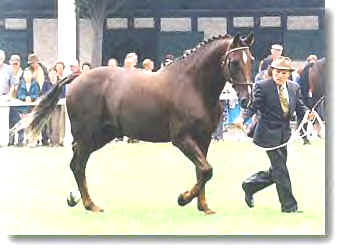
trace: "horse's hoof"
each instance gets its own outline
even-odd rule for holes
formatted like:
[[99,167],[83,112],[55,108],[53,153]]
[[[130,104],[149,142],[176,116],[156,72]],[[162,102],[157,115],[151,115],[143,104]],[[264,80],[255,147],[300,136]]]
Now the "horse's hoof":
[[184,199],[184,195],[189,191],[185,192],[184,194],[180,194],[178,198],[178,203],[180,206],[184,206],[190,202],[192,200],[186,199]]
[[69,207],[73,207],[77,205],[81,199],[81,197],[79,193],[75,192],[72,191],[67,198],[67,203]]
[[209,215],[217,213],[216,212],[210,209],[206,209],[208,210],[204,210],[202,211],[206,214],[204,215]]
[[85,207],[87,209],[85,210],[91,211],[96,213],[100,212],[104,212],[104,209],[101,208],[93,204],[90,205]]

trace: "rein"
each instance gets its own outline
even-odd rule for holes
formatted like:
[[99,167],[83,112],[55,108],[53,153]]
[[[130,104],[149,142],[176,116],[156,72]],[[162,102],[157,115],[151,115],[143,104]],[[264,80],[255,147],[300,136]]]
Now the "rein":
[[[305,131],[304,126],[306,123],[310,122],[313,124],[317,119],[321,126],[324,125],[323,122],[319,116],[319,115],[314,109],[310,110],[315,114],[315,118],[309,122],[308,117],[311,111],[307,110],[301,122],[295,132],[288,141],[280,145],[273,147],[263,147],[256,145],[258,147],[266,151],[274,150],[279,148],[284,147],[293,142],[298,138],[294,136],[296,135],[294,134],[298,134],[298,137],[302,138],[306,136],[307,136],[307,132]],[[303,131],[303,135],[299,135],[301,131]],[[246,131],[244,130],[243,130],[244,132]]]

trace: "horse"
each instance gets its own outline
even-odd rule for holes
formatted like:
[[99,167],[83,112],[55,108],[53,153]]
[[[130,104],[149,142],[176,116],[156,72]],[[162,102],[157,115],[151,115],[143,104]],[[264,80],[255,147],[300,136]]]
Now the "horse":
[[[62,86],[69,84],[69,91],[65,99],[71,126],[73,156],[70,163],[70,167],[74,175],[83,204],[86,210],[97,212],[104,211],[92,201],[88,191],[85,172],[87,162],[91,153],[99,149],[115,138],[126,136],[131,138],[155,143],[160,142],[170,142],[192,161],[196,169],[197,182],[191,189],[180,194],[177,201],[180,206],[184,206],[197,197],[197,209],[207,214],[216,213],[208,207],[205,195],[205,184],[212,178],[213,169],[206,158],[211,139],[211,134],[216,128],[221,115],[221,108],[219,97],[226,81],[231,82],[237,91],[242,102],[249,102],[251,81],[252,56],[250,49],[254,41],[253,33],[243,37],[238,34],[233,37],[228,34],[213,37],[201,43],[157,72],[148,73],[137,69],[133,70],[127,70],[123,68],[99,67],[79,76],[71,75],[59,81],[56,85],[40,102],[31,113],[26,125],[27,129],[36,133],[44,124],[57,102]],[[71,197],[68,206],[75,206],[78,202]]]
[[[307,107],[311,109],[315,109],[319,112],[319,116],[321,119],[325,119],[322,112],[325,111],[326,86],[326,74],[327,76],[326,67],[326,58],[324,57],[311,64],[306,65],[301,73],[300,81],[301,89],[302,94],[304,103]],[[310,143],[306,136],[303,136],[304,144],[308,144]],[[321,125],[318,126],[318,121],[316,124],[318,134],[320,134]],[[307,126],[305,126],[305,131],[307,130]],[[322,107],[322,109],[319,108]]]

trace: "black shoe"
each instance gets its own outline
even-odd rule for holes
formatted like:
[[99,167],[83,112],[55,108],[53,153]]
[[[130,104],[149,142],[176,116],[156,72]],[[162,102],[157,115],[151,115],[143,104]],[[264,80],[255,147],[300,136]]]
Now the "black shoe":
[[248,192],[247,188],[247,184],[243,182],[242,184],[242,188],[245,193],[245,201],[249,208],[253,208],[254,207],[254,203],[253,196],[252,194]]
[[282,212],[285,213],[302,213],[302,211],[299,211],[297,205],[294,206],[290,208],[284,209],[282,207]]
[[303,145],[308,145],[306,144],[311,145],[311,143],[308,138],[304,137],[303,140]]

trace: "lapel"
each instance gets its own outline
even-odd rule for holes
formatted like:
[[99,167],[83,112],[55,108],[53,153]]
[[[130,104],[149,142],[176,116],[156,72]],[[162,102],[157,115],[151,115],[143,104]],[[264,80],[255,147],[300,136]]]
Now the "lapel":
[[273,94],[276,104],[277,102],[281,113],[283,113],[283,111],[281,105],[279,96],[278,87],[276,83],[272,80],[271,79],[274,94]]
[[287,84],[287,88],[289,97],[289,107],[290,113],[293,113],[295,108],[295,101],[296,99],[295,92],[292,87],[292,84],[289,83],[289,81],[285,84]]

